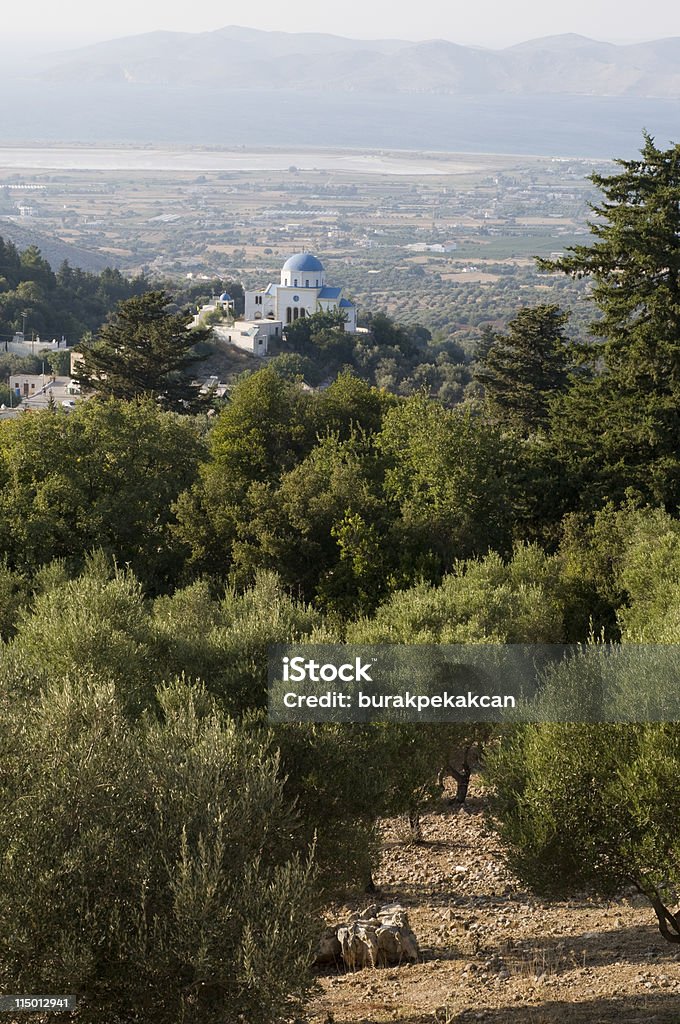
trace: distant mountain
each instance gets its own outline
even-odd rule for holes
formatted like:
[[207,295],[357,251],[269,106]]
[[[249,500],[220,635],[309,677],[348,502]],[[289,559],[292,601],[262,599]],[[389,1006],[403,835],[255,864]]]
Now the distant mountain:
[[395,40],[357,40],[332,35],[259,31],[234,26],[203,34],[156,32],[97,44],[42,59],[41,80],[53,86],[111,85],[124,89],[136,86],[258,91],[282,90],[324,93],[476,95],[562,95],[680,99],[680,37],[630,45],[614,45],[571,34],[535,39],[501,50],[462,46],[441,39],[417,43]]
[[645,126],[661,145],[680,139],[680,37],[621,47],[572,34],[536,39],[501,50],[461,46],[449,41],[357,40],[331,35],[261,31],[233,26],[207,33],[158,32],[113,40],[62,53],[35,55],[20,68],[0,60],[0,138],[3,145],[140,145],[375,148],[607,157],[635,155]]

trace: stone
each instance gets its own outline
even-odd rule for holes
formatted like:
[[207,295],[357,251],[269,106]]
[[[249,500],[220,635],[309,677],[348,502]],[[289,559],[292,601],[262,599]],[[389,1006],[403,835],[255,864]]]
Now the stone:
[[398,904],[390,904],[382,907],[374,906],[367,908],[360,917],[356,917],[348,922],[327,928],[319,940],[314,962],[318,966],[328,966],[341,963],[350,970],[358,970],[366,967],[391,966],[417,962],[420,955],[417,939],[410,927],[406,910]]
[[316,949],[314,961],[318,966],[338,965],[342,957],[342,949],[338,938],[336,929],[329,927],[324,930]]

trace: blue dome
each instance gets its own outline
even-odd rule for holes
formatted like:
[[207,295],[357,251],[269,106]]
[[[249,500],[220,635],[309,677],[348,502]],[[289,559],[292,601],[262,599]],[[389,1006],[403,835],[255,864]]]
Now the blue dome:
[[219,301],[224,302],[232,302],[232,297],[227,293],[225,292],[220,295],[219,300]]
[[311,253],[305,252],[293,255],[286,261],[283,267],[283,271],[314,272],[324,272],[323,264],[314,256]]

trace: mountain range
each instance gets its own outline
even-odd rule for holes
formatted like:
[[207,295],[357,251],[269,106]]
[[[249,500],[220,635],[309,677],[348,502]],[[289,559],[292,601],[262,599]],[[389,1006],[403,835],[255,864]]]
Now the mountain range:
[[211,89],[315,91],[323,93],[477,95],[565,95],[680,99],[680,37],[620,46],[572,34],[535,39],[499,50],[465,46],[439,39],[415,43],[391,39],[360,40],[325,34],[272,32],[233,26],[216,31],[200,33],[155,32],[104,42],[43,58],[38,78],[52,85],[166,86]]
[[0,138],[5,145],[138,145],[375,148],[602,157],[635,155],[645,127],[661,145],[680,138],[680,37],[630,45],[616,45],[571,34],[537,39],[499,50],[463,46],[447,41],[360,40],[325,34],[289,33],[229,27],[206,33],[156,32],[103,42],[67,52],[28,55],[18,69],[16,60],[0,61]]

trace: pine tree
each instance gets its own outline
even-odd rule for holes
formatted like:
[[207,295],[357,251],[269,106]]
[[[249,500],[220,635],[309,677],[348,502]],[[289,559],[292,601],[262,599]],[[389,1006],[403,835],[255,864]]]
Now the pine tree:
[[484,387],[488,408],[493,418],[525,435],[531,434],[546,424],[550,398],[566,386],[567,340],[563,330],[569,316],[554,305],[541,305],[534,307],[521,309],[508,326],[507,334],[483,335],[484,349],[474,376]]
[[605,361],[608,373],[621,384],[638,386],[661,393],[680,394],[680,144],[661,152],[650,135],[645,133],[641,160],[616,160],[622,171],[611,176],[592,175],[590,179],[602,192],[604,200],[591,208],[598,218],[589,225],[596,240],[592,246],[579,245],[569,249],[566,256],[556,261],[538,261],[544,269],[561,271],[575,277],[590,277],[593,283],[591,296],[603,316],[591,324],[592,334],[605,342],[595,350]]
[[680,417],[677,406],[680,399],[680,144],[663,151],[656,147],[651,136],[645,132],[641,159],[616,161],[621,171],[610,176],[591,175],[604,199],[591,207],[597,218],[589,225],[595,243],[571,247],[561,260],[538,262],[546,270],[563,272],[575,278],[588,277],[592,282],[591,296],[602,315],[590,325],[593,337],[584,347],[584,358],[589,362],[590,374],[576,381],[565,401],[558,405],[554,426],[555,445],[560,455],[581,477],[580,485],[598,502],[608,497],[619,499],[630,485],[647,497],[664,503],[670,510],[680,505]]
[[201,358],[193,351],[197,343],[206,339],[208,332],[203,330],[188,331],[189,317],[182,313],[168,313],[169,296],[163,291],[151,291],[120,302],[110,321],[103,326],[94,340],[82,348],[83,360],[78,365],[77,378],[84,390],[94,390],[102,396],[129,399],[144,396],[152,396],[160,401],[165,409],[188,412],[199,404],[196,390],[186,373],[187,367]]

